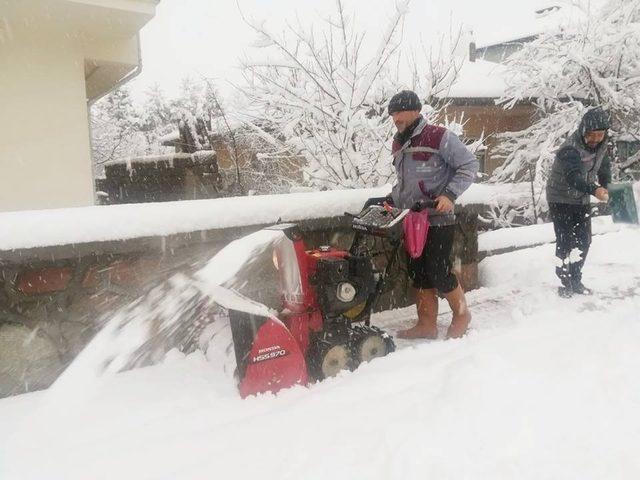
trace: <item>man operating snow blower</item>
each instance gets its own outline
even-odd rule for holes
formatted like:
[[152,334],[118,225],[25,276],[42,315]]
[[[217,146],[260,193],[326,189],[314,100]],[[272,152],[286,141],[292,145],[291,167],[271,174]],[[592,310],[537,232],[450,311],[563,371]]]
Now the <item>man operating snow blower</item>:
[[[390,199],[397,208],[410,208],[414,211],[425,210],[430,224],[422,253],[416,258],[409,258],[408,270],[415,289],[418,321],[414,327],[399,332],[398,337],[408,339],[426,338],[437,339],[438,291],[448,302],[454,315],[447,333],[447,338],[458,338],[466,333],[471,318],[462,288],[453,272],[450,257],[454,237],[455,219],[453,211],[455,200],[473,183],[480,163],[456,135],[444,128],[429,124],[420,113],[422,106],[418,96],[413,91],[402,91],[391,98],[388,109],[397,129],[392,148],[393,160],[397,177]],[[434,204],[434,208],[424,208],[424,204]]]
[[591,242],[591,217],[590,200],[591,194],[601,201],[609,201],[607,188],[611,180],[611,171],[610,160],[607,155],[607,132],[609,128],[609,121],[605,112],[600,108],[594,108],[586,112],[577,131],[570,136],[557,152],[546,187],[547,199],[556,237],[556,254],[557,258],[556,273],[562,284],[558,291],[560,296],[567,298],[575,294],[591,294],[591,290],[582,284],[582,271]]

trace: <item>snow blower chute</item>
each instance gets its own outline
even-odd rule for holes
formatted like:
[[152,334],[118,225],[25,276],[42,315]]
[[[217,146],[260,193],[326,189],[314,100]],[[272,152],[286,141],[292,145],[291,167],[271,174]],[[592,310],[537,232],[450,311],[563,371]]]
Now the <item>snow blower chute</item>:
[[[324,245],[316,249],[307,249],[300,228],[294,224],[281,224],[266,229],[283,234],[281,240],[273,244],[273,263],[277,271],[281,304],[277,316],[263,316],[231,309],[229,314],[236,359],[240,393],[242,397],[268,391],[275,392],[281,389],[333,376],[342,370],[355,368],[361,363],[394,351],[395,345],[390,335],[370,324],[372,310],[383,289],[385,279],[397,256],[397,250],[402,243],[403,231],[403,219],[409,211],[380,205],[370,205],[351,220],[355,232],[351,246],[347,251]],[[373,251],[371,243],[381,245],[371,237],[387,239],[386,264],[381,270],[375,267],[374,257],[381,253]]]

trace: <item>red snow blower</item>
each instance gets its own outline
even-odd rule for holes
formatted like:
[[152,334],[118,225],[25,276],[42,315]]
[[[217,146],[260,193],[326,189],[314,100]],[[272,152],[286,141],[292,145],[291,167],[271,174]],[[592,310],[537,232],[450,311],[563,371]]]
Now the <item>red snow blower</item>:
[[[352,217],[352,226],[355,232],[349,251],[326,246],[308,251],[298,225],[282,224],[268,228],[282,232],[283,238],[274,247],[273,262],[277,270],[282,304],[277,318],[258,316],[231,309],[229,314],[236,358],[240,393],[242,397],[268,391],[273,392],[298,384],[302,385],[336,375],[339,371],[355,369],[360,363],[384,356],[396,349],[391,335],[369,324],[372,310],[383,290],[385,280],[394,263],[403,238],[403,220],[410,211],[397,209],[385,204],[367,206],[360,214]],[[371,244],[379,243],[371,237],[387,239],[392,248],[382,249],[387,258],[386,265],[380,269],[375,268],[374,256],[382,254],[374,251]]]

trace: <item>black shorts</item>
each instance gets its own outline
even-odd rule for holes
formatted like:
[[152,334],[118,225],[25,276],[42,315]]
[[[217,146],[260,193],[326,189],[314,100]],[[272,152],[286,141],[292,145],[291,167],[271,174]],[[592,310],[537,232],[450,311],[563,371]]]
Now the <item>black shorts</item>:
[[454,290],[458,285],[458,280],[452,271],[451,252],[453,244],[455,229],[455,225],[448,225],[446,226],[432,226],[429,228],[426,245],[421,256],[415,260],[409,257],[408,266],[408,272],[409,276],[413,282],[414,287],[420,289],[436,289],[445,294]]

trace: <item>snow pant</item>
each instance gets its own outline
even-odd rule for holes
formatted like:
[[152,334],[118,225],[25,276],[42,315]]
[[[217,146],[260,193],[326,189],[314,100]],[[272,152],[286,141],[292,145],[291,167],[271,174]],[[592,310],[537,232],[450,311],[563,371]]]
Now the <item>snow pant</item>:
[[452,264],[450,256],[453,244],[455,229],[455,225],[448,225],[446,226],[430,226],[425,247],[421,256],[415,260],[409,257],[408,264],[408,269],[409,277],[412,281],[415,288],[420,289],[436,289],[445,294],[454,290],[458,285],[458,281],[452,270]]
[[556,273],[565,287],[570,287],[572,283],[580,283],[582,279],[582,270],[590,247],[592,234],[591,229],[591,220],[590,205],[575,205],[559,203],[550,203],[549,207],[556,237],[556,254],[557,260]]

